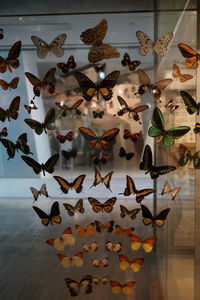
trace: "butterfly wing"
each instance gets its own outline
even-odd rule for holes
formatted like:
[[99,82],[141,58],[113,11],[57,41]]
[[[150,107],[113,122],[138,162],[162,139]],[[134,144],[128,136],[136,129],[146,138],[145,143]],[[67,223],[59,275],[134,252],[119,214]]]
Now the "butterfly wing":
[[34,95],[39,97],[41,92],[42,85],[42,81],[34,75],[32,73],[26,72],[25,71],[25,75],[29,81],[33,86],[33,89]]
[[107,101],[111,99],[113,94],[112,89],[115,85],[120,74],[120,71],[113,71],[105,77],[106,78],[102,80],[99,86],[98,90],[105,101]]
[[80,72],[75,72],[74,75],[77,80],[79,84],[81,89],[82,89],[83,98],[87,101],[91,101],[97,89],[97,88],[94,82],[91,80],[84,74]]
[[22,155],[21,157],[25,162],[25,163],[31,167],[32,167],[33,171],[37,174],[38,174],[42,171],[42,167],[41,164],[40,164],[36,161],[28,156]]
[[120,54],[116,48],[110,45],[106,44],[99,43],[95,43],[95,45],[91,47],[88,54],[88,58],[89,62],[95,63],[100,61],[104,59],[107,59],[116,58],[120,56]]
[[62,47],[64,44],[67,37],[67,35],[63,33],[63,34],[58,35],[51,43],[49,47],[51,52],[55,55],[55,56],[60,57],[64,55],[64,49]]
[[74,206],[68,203],[63,203],[63,205],[65,208],[69,216],[72,216],[70,217],[74,216],[75,212],[75,210],[76,210]]
[[46,186],[46,184],[42,184],[41,188],[40,189],[40,194],[45,196],[48,197],[49,197],[48,192]]
[[73,189],[78,193],[79,193],[81,192],[83,187],[82,185],[84,180],[86,176],[87,175],[80,175],[73,181],[72,185]]
[[50,221],[56,223],[60,224],[61,222],[60,212],[59,208],[59,204],[56,200],[52,205],[49,217]]
[[141,31],[137,31],[136,33],[136,37],[137,37],[139,44],[140,42],[140,46],[138,50],[138,51],[141,56],[145,56],[149,54],[153,49],[154,45],[153,41],[148,37],[148,35]]
[[35,211],[41,220],[41,221],[44,226],[48,226],[48,225],[50,221],[49,216],[43,211],[39,208],[35,206],[33,206],[34,211]]
[[30,189],[33,195],[34,199],[34,201],[38,201],[37,200],[39,196],[39,192],[36,188],[32,187],[30,187]]
[[180,91],[180,94],[182,98],[187,109],[187,112],[190,114],[192,114],[198,111],[198,106],[196,102],[192,96],[188,93],[184,91]]
[[179,127],[171,128],[171,129],[166,131],[165,133],[162,141],[164,146],[168,147],[174,144],[175,140],[175,139],[179,139],[180,138],[186,134],[187,134],[188,130],[189,132],[191,128],[187,126],[177,126]]
[[44,128],[43,124],[36,120],[28,118],[24,119],[25,123],[31,127],[33,130],[34,128],[35,133],[39,135],[41,135],[44,129]]
[[156,88],[160,90],[162,90],[166,88],[173,80],[171,79],[163,79],[157,82],[153,85],[155,89]]
[[50,49],[48,44],[43,40],[40,38],[36,36],[31,36],[31,39],[34,44],[37,48],[37,56],[42,59],[46,57],[49,52]]
[[186,60],[186,64],[188,67],[192,67],[195,64],[197,64],[200,58],[200,55],[190,47],[188,45],[181,43],[180,44],[179,42],[178,47],[180,51],[184,58],[185,56]]
[[16,147],[18,149],[24,153],[25,154],[32,154],[32,152],[30,152],[30,149],[28,145],[27,144],[27,135],[28,134],[24,133],[20,135],[17,140]]
[[17,148],[15,144],[11,141],[10,140],[1,138],[0,141],[5,148],[6,148],[8,156],[8,159],[13,158],[15,155],[15,151]]
[[20,104],[20,97],[18,96],[16,97],[12,100],[12,101],[10,105],[7,113],[8,119],[11,118],[15,120],[18,118],[18,112]]
[[165,209],[158,214],[154,219],[155,224],[159,227],[162,227],[164,225],[164,221],[165,221],[167,217],[169,212],[170,212],[170,210],[172,209],[168,208],[166,209]]
[[150,253],[153,249],[157,239],[155,238],[157,237],[150,237],[152,238],[148,238],[142,242],[142,247],[146,253]]
[[11,48],[8,54],[8,56],[5,60],[4,58],[0,56],[0,72],[3,73],[8,69],[11,73],[13,67],[15,69],[19,67],[19,60],[17,59],[20,53],[21,49],[21,41],[19,41],[15,43],[14,44]]
[[129,211],[125,206],[121,205],[120,206],[120,217],[123,218],[125,218],[128,214],[129,216]]
[[150,210],[144,205],[141,205],[142,213],[143,217],[143,221],[144,225],[148,226],[149,225],[153,223],[154,221],[154,219],[152,215]]
[[119,133],[120,129],[118,128],[113,128],[111,129],[110,129],[104,132],[100,138],[100,142],[99,142],[101,147],[103,148],[101,149],[107,150],[109,148],[110,144],[110,142],[112,142]]
[[46,114],[44,121],[44,127],[48,129],[49,130],[54,130],[56,128],[55,119],[55,109],[53,108],[51,108]]
[[137,215],[140,211],[142,209],[138,208],[136,208],[130,211],[129,212],[130,218],[133,220],[135,220]]
[[144,170],[149,171],[152,169],[152,153],[151,149],[149,145],[146,145],[145,147],[143,156],[142,161],[140,164],[140,170]]
[[162,57],[166,55],[167,54],[168,46],[170,42],[173,37],[173,33],[167,33],[165,34],[156,41],[154,45],[154,49],[157,54]]
[[164,120],[163,115],[159,108],[157,107],[155,107],[153,113],[153,114],[151,122],[152,126],[150,127],[148,131],[148,135],[151,137],[158,137],[163,136],[165,132],[164,127]]
[[138,74],[140,83],[145,85],[150,84],[151,84],[151,83],[150,79],[146,73],[147,72],[145,72],[142,70],[138,70]]
[[90,28],[85,31],[81,33],[80,38],[83,43],[87,45],[93,45],[99,41],[102,41],[104,38],[106,34],[108,26],[108,23],[106,19],[103,19],[102,21],[93,28]]
[[57,162],[57,161],[59,158],[59,154],[54,154],[56,155],[51,156],[46,162],[44,165],[44,167],[45,171],[46,171],[51,174],[54,172],[54,167]]
[[88,197],[88,200],[89,202],[92,206],[92,208],[95,213],[98,213],[103,210],[103,204],[102,206],[101,202],[94,198],[90,197]]
[[59,176],[53,176],[56,181],[57,181],[60,186],[61,191],[66,194],[67,194],[69,190],[71,187],[70,183],[66,180],[63,178]]

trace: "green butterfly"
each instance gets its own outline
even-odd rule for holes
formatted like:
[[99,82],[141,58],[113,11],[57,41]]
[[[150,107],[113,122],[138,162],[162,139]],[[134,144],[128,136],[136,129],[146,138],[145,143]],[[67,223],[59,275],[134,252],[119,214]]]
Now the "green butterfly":
[[39,174],[42,170],[45,177],[45,171],[51,174],[54,172],[54,167],[57,162],[57,161],[59,158],[59,154],[56,154],[52,156],[43,164],[43,163],[41,164],[36,161],[28,156],[22,155],[21,157],[24,161],[25,163],[31,167],[32,167],[33,171],[37,174]]
[[152,163],[152,153],[151,149],[149,145],[146,145],[145,148],[143,156],[142,162],[140,162],[140,170],[144,170],[148,172],[144,173],[146,174],[150,172],[150,175],[153,180],[154,179],[158,177],[160,175],[164,175],[170,172],[175,170],[177,168],[174,166],[166,166],[168,165],[160,166],[153,166]]
[[200,151],[195,152],[197,153],[192,154],[190,150],[185,146],[183,144],[179,144],[179,153],[178,166],[181,167],[185,166],[188,162],[193,162],[193,165],[195,169],[200,169]]
[[18,137],[16,144],[15,144],[10,140],[1,138],[0,141],[7,150],[8,158],[8,159],[13,158],[14,158],[15,154],[15,152],[19,150],[23,152],[25,154],[33,154],[30,150],[29,146],[27,144],[27,135],[25,132]]
[[42,134],[43,130],[46,134],[47,133],[46,129],[50,130],[54,130],[56,128],[55,121],[55,109],[53,108],[51,108],[46,114],[45,118],[43,123],[41,123],[33,119],[30,119],[28,118],[24,120],[33,130],[34,128],[35,133],[39,135]]
[[191,128],[187,126],[180,126],[172,128],[168,130],[165,130],[164,127],[164,120],[163,115],[159,108],[155,107],[154,109],[151,124],[153,125],[149,128],[148,133],[148,135],[151,137],[157,137],[159,138],[157,142],[158,143],[162,140],[163,145],[167,147],[168,147],[174,144],[175,140],[176,139],[180,138],[186,134]]
[[183,100],[185,105],[187,108],[187,112],[190,114],[194,114],[196,111],[198,116],[200,112],[200,103],[197,103],[192,96],[188,93],[184,91],[180,91],[180,94]]

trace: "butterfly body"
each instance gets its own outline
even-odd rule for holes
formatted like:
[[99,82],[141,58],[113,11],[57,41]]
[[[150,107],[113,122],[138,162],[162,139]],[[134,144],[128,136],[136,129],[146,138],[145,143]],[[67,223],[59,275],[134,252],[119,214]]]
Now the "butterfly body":
[[72,54],[68,59],[67,63],[66,64],[64,63],[58,63],[57,65],[59,69],[61,69],[64,74],[69,72],[70,69],[72,69],[76,68],[76,63],[74,59],[74,57]]
[[11,118],[15,120],[18,118],[18,112],[20,104],[20,97],[18,96],[14,98],[11,103],[8,109],[6,110],[5,110],[1,108],[0,109],[0,121],[4,122],[6,119],[7,117],[8,121],[11,121]]
[[137,60],[133,61],[130,60],[130,57],[128,53],[125,53],[123,57],[123,60],[121,62],[122,66],[128,66],[128,67],[130,71],[134,71],[141,63],[141,62]]
[[159,214],[154,217],[153,216],[149,209],[144,205],[141,205],[142,212],[143,218],[143,222],[145,226],[147,226],[151,224],[152,226],[155,225],[159,227],[162,227],[164,224],[169,212],[170,212],[170,208],[165,209],[159,213]]
[[200,54],[194,50],[189,46],[185,44],[181,43],[180,44],[179,42],[178,47],[180,51],[183,56],[184,58],[185,56],[185,62],[188,67],[193,67],[194,65],[198,66],[199,64],[200,58]]
[[7,70],[11,72],[12,72],[12,68],[14,69],[18,68],[20,64],[18,58],[19,54],[20,56],[21,48],[21,41],[19,41],[14,44],[13,45],[10,50],[7,58],[4,58],[0,56],[0,72],[3,73],[7,71]]
[[82,185],[84,180],[86,176],[87,175],[80,175],[76,178],[75,178],[73,182],[69,182],[65,179],[59,176],[53,176],[56,181],[57,181],[60,186],[61,191],[66,194],[67,194],[70,189],[73,189],[77,192],[75,193],[80,193],[82,191],[83,185]]
[[39,208],[35,206],[33,206],[34,211],[35,211],[41,220],[41,221],[44,226],[48,226],[49,224],[53,225],[53,223],[55,223],[60,224],[62,219],[61,220],[59,206],[58,201],[54,202],[51,208],[50,214],[49,215],[47,214]]
[[69,216],[73,216],[76,215],[74,214],[78,212],[82,214],[83,214],[85,210],[83,206],[83,199],[79,199],[75,205],[75,206],[72,205],[68,203],[63,203],[63,205],[65,208]]
[[22,151],[25,154],[33,154],[30,150],[29,146],[27,144],[27,135],[25,132],[18,137],[16,144],[15,144],[11,141],[7,139],[2,139],[1,137],[0,141],[7,150],[8,158],[8,159],[13,158],[14,158],[16,150],[18,153],[18,150]]

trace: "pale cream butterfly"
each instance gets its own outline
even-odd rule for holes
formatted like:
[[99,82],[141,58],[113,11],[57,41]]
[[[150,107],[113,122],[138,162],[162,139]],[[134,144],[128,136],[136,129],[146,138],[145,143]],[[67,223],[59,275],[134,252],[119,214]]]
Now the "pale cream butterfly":
[[64,50],[62,47],[67,37],[67,35],[63,33],[63,34],[58,35],[50,44],[48,44],[43,40],[40,38],[36,36],[31,36],[31,39],[36,47],[37,47],[37,56],[42,59],[43,58],[45,58],[49,52],[53,54],[58,57],[60,57],[64,55]]
[[149,54],[150,52],[154,50],[159,56],[165,56],[167,52],[167,48],[173,36],[173,33],[167,33],[162,36],[155,42],[154,42],[150,39],[148,35],[141,31],[137,31],[136,34],[136,36],[140,44],[138,51],[140,55],[145,56]]

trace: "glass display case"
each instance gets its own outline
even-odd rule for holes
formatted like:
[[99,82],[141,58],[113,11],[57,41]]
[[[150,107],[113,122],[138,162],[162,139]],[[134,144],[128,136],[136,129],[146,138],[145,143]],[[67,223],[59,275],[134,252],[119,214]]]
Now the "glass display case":
[[[47,296],[49,300],[66,299],[76,296],[80,299],[121,299],[196,300],[200,298],[198,283],[199,273],[199,199],[198,192],[199,170],[198,164],[199,136],[193,130],[199,118],[197,112],[189,114],[180,91],[188,92],[198,103],[199,87],[198,78],[199,69],[195,65],[190,69],[178,47],[179,42],[198,50],[198,13],[191,2],[186,3],[183,9],[163,11],[164,4],[160,1],[156,11],[120,12],[89,13],[43,16],[2,17],[3,38],[0,42],[0,56],[8,59],[0,64],[0,92],[1,96],[0,113],[0,176],[1,272],[0,298],[10,300],[41,299]],[[101,47],[102,43],[110,50],[109,46],[116,50],[115,54],[109,54],[107,59],[92,61],[87,60],[92,47]],[[168,147],[164,146],[166,131],[179,126],[188,126],[190,130],[179,139],[173,132],[174,142]],[[147,144],[152,152],[152,164],[155,168],[159,166],[173,166],[174,170],[153,176],[150,169],[150,161]],[[85,42],[82,33],[91,28],[97,29],[95,34],[104,36],[94,44]],[[22,42],[18,68],[9,59],[17,60],[16,50],[13,57],[8,53],[16,41]],[[169,84],[160,89],[161,96],[154,100],[156,82],[170,78]],[[155,138],[149,135],[151,125],[158,128],[165,138]],[[141,94],[142,77],[145,73],[150,80]],[[142,45],[152,50],[146,55],[140,55],[138,50]],[[27,134],[28,151],[19,137],[23,132]],[[13,108],[11,104],[17,95],[20,99],[19,109]],[[1,72],[3,65],[11,65],[12,72]],[[99,30],[95,27],[105,19],[108,24]],[[48,165],[48,159],[58,153],[60,157]],[[186,163],[179,163],[186,153],[191,153]],[[158,38],[161,51],[167,50],[164,56],[158,55]],[[157,119],[164,117],[164,132]],[[167,209],[166,216],[159,219],[159,213]],[[55,112],[55,119],[47,116],[50,110]],[[16,77],[20,77],[17,86],[11,82]],[[145,215],[145,206],[153,216]],[[118,128],[117,132],[113,131],[105,135],[106,131]],[[118,71],[110,80],[109,73]],[[7,127],[8,135],[4,135],[3,127]],[[126,106],[122,105],[119,99],[125,99]],[[13,109],[20,115],[13,117]],[[45,75],[53,68],[52,75]],[[23,159],[22,155],[35,160]],[[73,54],[74,62],[68,60]],[[197,161],[194,169],[195,152]],[[80,105],[72,106],[80,100]],[[146,34],[136,35],[138,31]],[[79,180],[80,175],[87,176]],[[42,90],[37,95],[38,87]],[[44,191],[44,183],[48,192]]]

